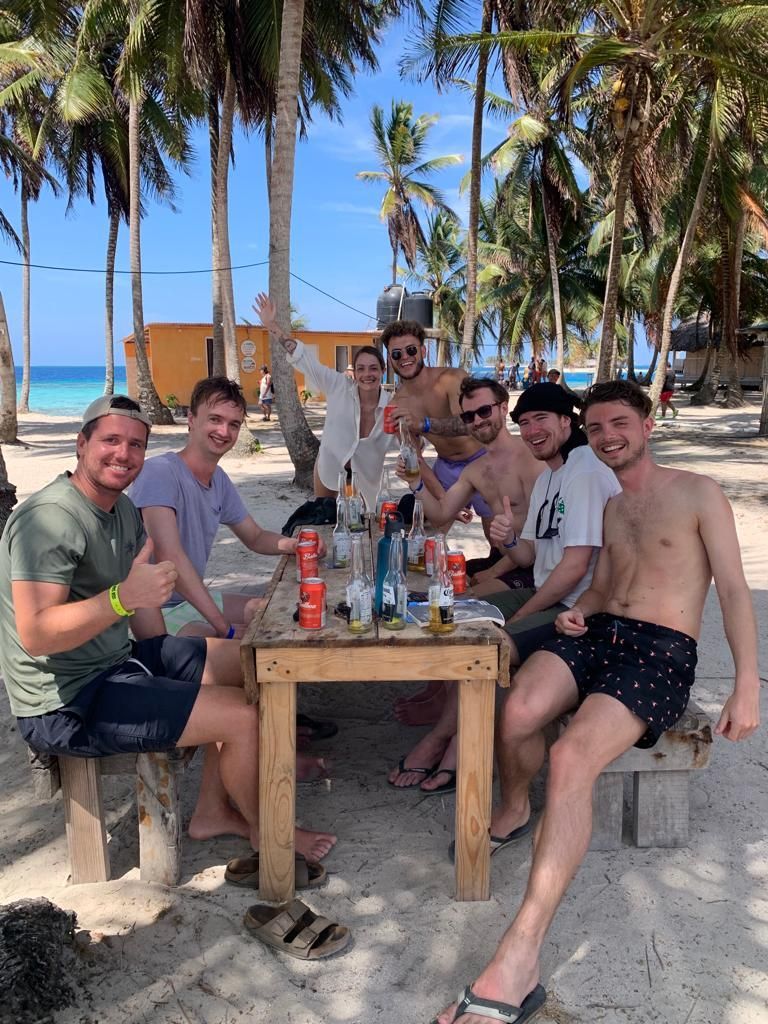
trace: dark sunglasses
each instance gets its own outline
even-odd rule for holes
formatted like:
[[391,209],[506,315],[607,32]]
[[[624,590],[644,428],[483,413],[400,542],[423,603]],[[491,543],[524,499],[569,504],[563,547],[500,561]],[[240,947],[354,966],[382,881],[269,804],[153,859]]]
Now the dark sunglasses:
[[396,348],[390,350],[389,354],[392,361],[395,362],[399,361],[404,353],[411,357],[415,357],[419,351],[419,347],[415,345],[407,345],[404,349]]
[[499,401],[494,403],[485,405],[471,411],[462,411],[459,415],[462,422],[467,425],[471,425],[476,417],[482,420],[486,420],[490,418],[493,408],[503,404]]

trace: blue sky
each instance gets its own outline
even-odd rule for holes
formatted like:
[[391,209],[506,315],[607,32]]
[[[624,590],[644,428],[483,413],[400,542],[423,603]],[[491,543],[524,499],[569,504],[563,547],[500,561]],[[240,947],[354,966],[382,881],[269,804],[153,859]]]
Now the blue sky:
[[[430,156],[462,153],[464,164],[441,171],[431,179],[458,213],[466,215],[466,197],[459,195],[459,181],[467,171],[471,131],[471,96],[456,89],[438,95],[433,87],[401,79],[398,72],[406,26],[392,26],[379,50],[380,72],[357,76],[354,96],[343,102],[343,124],[319,117],[310,127],[308,140],[297,144],[291,259],[293,272],[361,312],[355,313],[303,283],[292,280],[292,301],[313,329],[364,330],[374,326],[377,296],[390,279],[391,253],[386,228],[377,215],[384,187],[356,180],[356,171],[377,169],[368,119],[374,102],[388,109],[393,98],[412,101],[415,113],[440,115],[430,134]],[[209,274],[155,277],[146,271],[208,269],[211,263],[207,135],[202,127],[195,136],[196,159],[189,176],[178,176],[177,213],[153,203],[142,223],[145,322],[211,322]],[[32,269],[32,363],[40,365],[99,365],[104,363],[104,274]],[[104,203],[79,202],[70,215],[65,214],[66,201],[46,194],[30,208],[32,264],[102,269],[108,229]],[[230,176],[230,234],[233,266],[267,260],[268,222],[262,140],[257,134],[248,138],[236,136],[236,164]],[[17,364],[21,353],[21,268],[0,263],[0,280]],[[234,272],[236,316],[254,319],[251,309],[253,295],[267,286],[267,266]],[[123,363],[122,337],[132,332],[129,275],[120,273],[115,280],[115,357]],[[0,193],[0,206],[18,230],[18,200],[6,180]],[[504,124],[489,121],[484,128],[484,153],[504,137]],[[128,269],[128,228],[122,226],[116,267]],[[5,242],[0,240],[0,259],[18,261],[18,254]]]

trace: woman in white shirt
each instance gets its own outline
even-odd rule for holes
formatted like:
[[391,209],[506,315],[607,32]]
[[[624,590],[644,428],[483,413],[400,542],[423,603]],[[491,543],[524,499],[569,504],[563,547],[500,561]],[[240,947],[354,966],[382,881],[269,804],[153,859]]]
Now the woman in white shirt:
[[357,473],[359,485],[367,507],[374,508],[379,489],[385,456],[396,436],[383,432],[383,410],[390,399],[381,387],[386,363],[379,350],[372,346],[364,346],[357,351],[352,362],[353,374],[351,378],[324,365],[299,340],[291,338],[277,323],[275,305],[265,293],[256,296],[254,308],[265,328],[275,336],[287,353],[288,362],[305,375],[308,381],[326,396],[326,419],[314,472],[314,492],[317,497],[336,496],[340,471],[349,466]]

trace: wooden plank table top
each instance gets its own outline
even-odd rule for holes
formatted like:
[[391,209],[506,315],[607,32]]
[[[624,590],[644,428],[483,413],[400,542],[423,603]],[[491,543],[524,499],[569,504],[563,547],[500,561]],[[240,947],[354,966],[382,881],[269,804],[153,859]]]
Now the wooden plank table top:
[[[277,566],[267,592],[266,603],[247,629],[241,648],[247,696],[260,705],[260,898],[282,902],[294,897],[295,753],[296,686],[301,683],[388,682],[455,680],[460,687],[456,808],[456,898],[464,901],[490,898],[490,846],[488,841],[491,803],[494,696],[495,685],[509,685],[509,641],[503,630],[488,622],[462,624],[449,634],[434,635],[413,623],[398,631],[389,631],[376,622],[367,634],[352,634],[333,610],[344,598],[349,570],[320,565],[320,576],[326,581],[328,610],[325,629],[305,631],[293,619],[299,597],[294,558],[285,555]],[[372,549],[380,535],[376,529],[372,538],[365,534],[366,570],[373,581]],[[424,573],[408,573],[409,590],[426,591],[430,579]],[[330,528],[318,528],[330,549]]]

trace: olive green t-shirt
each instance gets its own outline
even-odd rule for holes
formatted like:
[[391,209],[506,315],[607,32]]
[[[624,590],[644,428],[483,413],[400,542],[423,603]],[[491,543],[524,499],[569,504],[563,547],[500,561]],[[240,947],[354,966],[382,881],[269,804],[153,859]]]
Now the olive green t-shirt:
[[131,650],[127,619],[120,620],[76,649],[34,657],[23,648],[18,636],[12,598],[12,581],[31,581],[63,584],[69,587],[68,603],[92,597],[127,577],[134,559],[145,537],[139,511],[125,495],[121,495],[110,513],[99,508],[70,483],[68,472],[22,503],[10,516],[0,542],[0,665],[14,715],[21,718],[42,714],[65,706],[96,675],[130,656]]

